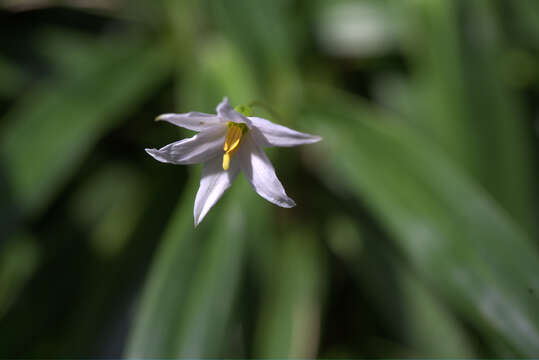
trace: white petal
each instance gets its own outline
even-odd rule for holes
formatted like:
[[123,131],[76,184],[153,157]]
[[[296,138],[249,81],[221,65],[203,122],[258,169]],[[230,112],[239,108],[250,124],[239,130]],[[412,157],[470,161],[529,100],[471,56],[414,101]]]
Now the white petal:
[[236,159],[232,159],[230,167],[227,171],[223,170],[222,165],[222,157],[220,156],[205,163],[203,169],[199,188],[196,196],[194,208],[194,220],[195,228],[201,222],[208,212],[230,186],[239,172],[239,168],[238,161],[233,161]]
[[157,117],[155,121],[166,121],[177,126],[196,131],[201,131],[209,128],[217,124],[221,123],[221,119],[218,116],[214,115],[197,112],[190,112],[188,113],[179,114],[171,113],[163,114]]
[[230,121],[238,123],[243,123],[250,124],[249,119],[236,111],[231,107],[228,98],[224,97],[221,103],[216,108],[218,116],[224,121]]
[[180,164],[192,164],[204,162],[218,155],[223,153],[224,138],[226,131],[226,125],[220,124],[197,134],[193,137],[169,144],[159,149],[145,149],[147,153],[159,161],[167,163]]
[[269,201],[281,207],[289,208],[296,205],[294,201],[288,197],[281,183],[277,177],[274,168],[264,152],[255,142],[249,131],[244,137],[238,154],[240,157],[240,166],[250,184],[259,195]]
[[287,147],[314,143],[320,141],[322,138],[318,136],[300,132],[294,130],[284,126],[276,124],[268,120],[257,117],[248,117],[252,124],[253,136],[260,146],[268,147],[272,146]]

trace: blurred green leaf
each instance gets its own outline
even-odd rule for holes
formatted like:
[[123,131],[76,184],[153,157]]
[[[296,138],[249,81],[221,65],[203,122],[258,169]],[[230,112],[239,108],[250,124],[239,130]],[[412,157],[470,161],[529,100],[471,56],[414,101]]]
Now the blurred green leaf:
[[5,118],[7,125],[0,138],[0,161],[14,196],[24,211],[34,213],[42,209],[67,180],[102,135],[120,122],[127,113],[137,108],[137,103],[150,95],[171,71],[168,55],[162,46],[132,46],[127,42],[117,42],[115,50],[92,57],[92,46],[86,48],[87,56],[93,60],[81,63],[76,72],[70,73],[68,78],[61,81],[52,80],[38,85],[15,105]]
[[270,2],[243,0],[233,0],[225,2],[211,0],[210,4],[213,17],[220,28],[232,41],[240,46],[240,51],[254,63],[265,68],[287,66],[292,60],[296,51],[295,43],[298,39],[292,29],[291,13],[290,8],[293,4],[284,0],[275,0]]
[[74,220],[90,233],[91,246],[103,257],[112,257],[121,251],[136,227],[145,207],[147,194],[139,173],[121,163],[106,164],[98,173],[88,178],[81,189],[75,195],[71,202],[71,208],[69,212]]
[[17,234],[12,237],[3,243],[0,249],[0,319],[3,317],[36,270],[41,260],[41,251],[33,236],[26,234]]
[[539,4],[534,1],[503,1],[493,4],[499,8],[498,16],[508,19],[510,27],[514,30],[516,36],[510,38],[526,45],[536,50],[539,48]]
[[199,65],[197,71],[185,73],[185,80],[177,83],[182,90],[182,103],[191,104],[193,109],[203,109],[210,113],[215,113],[215,108],[224,96],[228,96],[232,104],[248,104],[259,96],[259,92],[254,76],[252,66],[243,58],[234,45],[222,38],[217,38],[206,42],[204,47],[197,48],[196,58]]
[[243,261],[246,236],[246,209],[250,208],[248,203],[253,196],[244,196],[246,184],[235,184],[197,229],[193,228],[192,206],[198,184],[199,176],[192,176],[190,185],[185,188],[184,197],[179,202],[156,256],[142,296],[128,344],[126,357],[161,357],[165,356],[178,357],[197,357],[220,356],[224,345],[223,339],[231,314],[240,278],[240,271]]
[[209,357],[222,356],[227,326],[231,318],[231,314],[238,290],[242,267],[244,262],[245,242],[248,235],[246,224],[247,220],[247,207],[246,201],[252,196],[241,196],[246,190],[246,184],[242,187],[235,184],[219,212],[215,212],[213,221],[199,226],[211,227],[209,236],[204,240],[208,242],[197,264],[191,285],[187,288],[187,298],[182,309],[181,322],[174,347],[176,356],[185,357]]
[[286,113],[296,106],[302,94],[300,72],[297,61],[300,40],[302,36],[310,36],[301,31],[301,22],[305,20],[302,16],[295,16],[293,5],[290,1],[276,0],[270,2],[243,0],[233,0],[225,2],[210,0],[211,20],[226,39],[233,45],[239,57],[240,54],[252,72],[250,75],[258,85],[259,91],[250,95],[249,101],[269,101],[274,104],[279,104],[280,113]]
[[477,183],[443,153],[439,147],[416,133],[404,124],[358,101],[346,101],[346,95],[335,96],[332,92],[321,92],[312,99],[304,117],[324,138],[325,151],[318,156],[323,160],[313,165],[324,176],[335,173],[334,180],[341,178],[341,185],[350,187],[350,191],[367,203],[377,216],[387,227],[418,273],[436,293],[440,294],[494,344],[502,339],[513,347],[518,354],[533,355],[539,351],[539,313],[537,309],[537,298],[529,292],[539,288],[538,278],[539,264],[537,250],[523,231]]
[[174,343],[181,319],[179,317],[182,305],[185,301],[187,288],[196,266],[196,261],[200,253],[202,245],[202,239],[201,234],[193,229],[192,211],[193,195],[198,186],[198,179],[192,176],[189,184],[185,188],[183,196],[180,200],[163,237],[161,244],[154,257],[153,264],[146,281],[129,336],[126,353],[126,357],[157,357],[174,356]]
[[27,74],[17,65],[12,63],[5,58],[0,55],[0,98],[9,98],[17,94],[21,89],[23,85],[27,82],[28,78]]
[[514,95],[506,87],[503,63],[506,44],[502,41],[495,14],[491,8],[495,2],[479,0],[459,2],[447,0],[409,2],[416,20],[411,43],[414,76],[416,86],[416,116],[412,118],[420,123],[420,127],[437,139],[450,157],[457,161],[482,184],[526,231],[533,235],[537,232],[536,217],[537,213],[534,204],[528,200],[534,195],[531,161],[529,154],[530,141],[523,116]]
[[[383,320],[383,326],[398,338],[400,337],[410,349],[405,355],[415,357],[469,357],[474,355],[471,345],[466,336],[466,331],[447,309],[446,305],[431,293],[420,280],[415,277],[405,263],[401,261],[386,239],[373,232],[368,224],[363,225],[360,233],[357,224],[352,217],[341,214],[331,219],[328,228],[328,235],[331,248],[346,264],[349,270],[355,277],[377,311],[376,316]],[[375,351],[390,357],[391,353]]]
[[272,266],[263,294],[262,307],[258,321],[255,342],[255,356],[267,358],[312,358],[317,356],[320,333],[322,305],[323,268],[315,235],[306,229],[296,229],[287,233],[281,243],[280,248],[273,259]]
[[505,78],[504,57],[511,45],[503,38],[498,21],[492,8],[495,3],[488,1],[477,0],[464,2],[465,26],[474,29],[472,35],[466,38],[462,45],[464,49],[463,63],[465,67],[463,76],[466,80],[465,94],[467,99],[468,121],[475,127],[472,131],[481,147],[480,158],[481,182],[510,213],[531,236],[537,235],[538,228],[536,219],[538,214],[536,202],[529,200],[538,197],[535,188],[536,178],[532,161],[532,128],[524,117],[523,103],[517,100],[516,92],[509,88]]
[[412,79],[417,97],[415,102],[416,114],[411,120],[416,122],[422,130],[436,139],[450,156],[475,175],[479,173],[481,159],[479,155],[480,148],[472,126],[466,117],[464,101],[465,80],[462,71],[462,50],[459,45],[458,12],[458,2],[442,0],[416,1],[405,2],[412,20],[407,45],[410,52],[414,74]]

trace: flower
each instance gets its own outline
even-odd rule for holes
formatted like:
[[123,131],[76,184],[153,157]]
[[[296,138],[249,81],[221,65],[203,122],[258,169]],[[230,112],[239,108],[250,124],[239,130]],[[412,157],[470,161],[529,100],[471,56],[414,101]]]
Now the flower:
[[254,190],[263,198],[281,207],[289,208],[297,205],[286,193],[262,147],[269,147],[273,146],[288,147],[318,142],[322,137],[299,132],[265,119],[253,116],[249,107],[241,106],[232,109],[226,96],[217,107],[217,115],[194,112],[179,114],[165,114],[158,116],[155,120],[162,120],[184,128],[199,132],[195,136],[169,144],[159,149],[145,149],[147,153],[160,162],[176,164],[187,164],[204,163],[201,179],[194,206],[194,219],[195,227],[201,222],[211,208],[231,185],[235,178],[241,170]]

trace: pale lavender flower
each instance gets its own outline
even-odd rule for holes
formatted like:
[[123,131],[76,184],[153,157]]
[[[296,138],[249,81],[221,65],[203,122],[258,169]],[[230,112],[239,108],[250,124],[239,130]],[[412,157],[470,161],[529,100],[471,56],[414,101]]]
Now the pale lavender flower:
[[[217,115],[194,112],[179,114],[162,114],[156,120],[162,120],[184,128],[199,132],[195,136],[169,144],[159,149],[146,149],[147,153],[160,162],[176,164],[189,164],[204,163],[199,189],[196,196],[194,208],[194,222],[196,227],[232,183],[241,170],[254,190],[262,197],[278,206],[289,208],[297,204],[287,195],[271,163],[262,148],[271,146],[288,147],[318,142],[322,137],[299,132],[259,117],[247,116],[231,108],[227,97],[217,106]],[[250,115],[250,110],[245,106],[243,113]]]

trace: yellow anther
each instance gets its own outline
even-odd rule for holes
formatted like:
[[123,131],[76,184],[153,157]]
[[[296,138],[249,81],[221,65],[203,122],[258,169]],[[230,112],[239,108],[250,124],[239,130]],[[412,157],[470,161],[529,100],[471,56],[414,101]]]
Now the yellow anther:
[[227,152],[231,152],[237,149],[241,140],[242,132],[241,128],[238,126],[232,125],[227,132],[224,145],[224,151]]
[[225,171],[229,169],[231,156],[227,153],[226,152],[223,156],[223,162],[222,164],[223,168]]
[[223,161],[222,166],[225,171],[229,169],[231,158],[238,149],[241,141],[242,136],[247,130],[247,126],[244,124],[240,124],[229,122],[228,125],[229,129],[226,135],[224,144],[223,149],[226,152],[223,156]]

